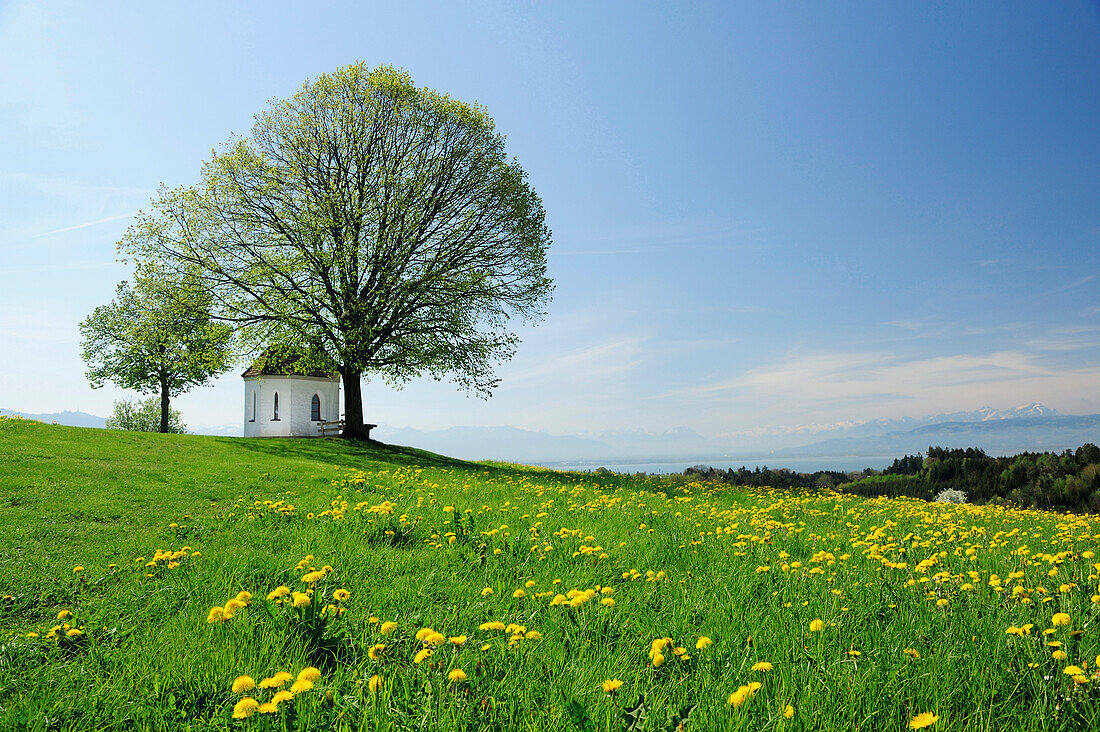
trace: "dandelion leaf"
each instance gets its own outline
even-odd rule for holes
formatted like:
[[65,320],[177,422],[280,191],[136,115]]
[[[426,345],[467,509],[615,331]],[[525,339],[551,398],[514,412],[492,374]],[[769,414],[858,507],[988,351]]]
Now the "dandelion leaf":
[[575,700],[571,700],[567,707],[567,712],[574,725],[582,732],[595,732],[595,725],[587,713],[583,705]]
[[668,732],[683,732],[686,728],[697,705],[692,704],[682,708],[677,712],[670,716],[669,723],[665,730]]
[[642,732],[645,728],[648,716],[648,712],[645,706],[645,702],[644,695],[640,695],[634,707],[626,707],[623,711],[622,718],[625,732]]

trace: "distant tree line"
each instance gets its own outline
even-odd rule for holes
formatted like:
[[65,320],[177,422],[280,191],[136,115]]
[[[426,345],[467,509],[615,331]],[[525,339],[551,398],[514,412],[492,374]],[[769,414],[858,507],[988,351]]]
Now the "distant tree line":
[[696,480],[718,481],[733,485],[761,487],[826,488],[835,488],[856,478],[877,472],[869,469],[859,473],[848,473],[837,471],[818,471],[811,473],[800,473],[783,468],[779,469],[771,469],[766,466],[749,469],[743,466],[736,470],[731,468],[724,471],[711,467],[699,465],[685,469],[684,475]]
[[904,455],[881,472],[870,469],[852,473],[825,471],[806,473],[764,467],[721,470],[703,466],[688,468],[684,475],[694,479],[710,480],[739,485],[804,488],[834,488],[843,492],[870,497],[881,496],[893,497],[906,496],[927,500],[952,498],[960,491],[969,503],[1006,505],[1064,511],[1100,513],[1100,446],[1088,442],[1079,448],[1062,452],[1027,452],[1007,457],[991,457],[979,448],[955,449],[930,446],[926,455]]
[[1013,504],[1021,507],[1082,512],[1100,512],[1100,446],[1088,443],[1078,448],[1061,452],[1027,452],[1007,457],[993,457],[976,448],[956,449],[930,447],[926,457],[908,455],[897,460],[879,476],[869,477],[840,486],[840,490],[861,495],[906,495],[930,500],[948,490],[963,491],[969,503]]

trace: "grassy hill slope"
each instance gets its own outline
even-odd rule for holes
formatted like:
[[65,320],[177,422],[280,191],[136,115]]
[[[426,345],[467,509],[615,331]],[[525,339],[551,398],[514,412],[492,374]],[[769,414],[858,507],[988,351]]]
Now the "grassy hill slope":
[[296,439],[271,440],[158,434],[63,427],[22,420],[1,420],[0,431],[0,536],[9,537],[0,544],[0,577],[11,567],[27,573],[23,581],[49,583],[50,578],[79,564],[107,563],[121,553],[141,554],[150,542],[165,541],[165,527],[187,514],[217,511],[243,495],[270,494],[274,487],[312,494],[327,491],[339,467],[378,468],[414,465],[425,467],[469,467],[473,465],[416,449],[372,442],[351,444],[338,440]]
[[512,466],[465,463],[408,448],[314,440],[264,440],[107,432],[0,419],[0,729],[666,730],[686,729],[901,729],[928,721],[936,730],[1085,729],[1100,715],[1100,561],[1100,520],[1094,516],[705,484],[678,485],[640,478],[559,473]]

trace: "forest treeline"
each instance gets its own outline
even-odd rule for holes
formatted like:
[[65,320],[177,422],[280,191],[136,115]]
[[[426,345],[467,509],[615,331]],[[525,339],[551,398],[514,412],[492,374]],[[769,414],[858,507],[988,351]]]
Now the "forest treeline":
[[687,468],[685,476],[737,485],[806,488],[829,488],[863,496],[912,497],[927,500],[948,500],[984,504],[1009,504],[1024,508],[1100,513],[1100,446],[1090,443],[1062,452],[1027,452],[1008,457],[992,457],[979,448],[956,449],[929,447],[926,455],[904,455],[882,471],[868,469],[857,472],[820,471],[809,473],[767,468],[718,470],[703,466]]

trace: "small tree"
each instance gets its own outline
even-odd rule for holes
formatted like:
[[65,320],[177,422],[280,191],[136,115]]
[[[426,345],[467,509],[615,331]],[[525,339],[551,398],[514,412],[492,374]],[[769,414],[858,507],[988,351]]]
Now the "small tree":
[[170,408],[167,429],[161,430],[161,406],[156,396],[136,402],[128,399],[123,401],[115,401],[112,416],[106,422],[106,427],[110,429],[149,432],[158,432],[162,431],[175,434],[182,434],[186,432],[186,426],[182,421],[181,414],[176,410]]
[[82,356],[89,367],[87,374],[93,388],[101,388],[106,381],[143,393],[160,393],[160,432],[170,432],[170,398],[185,393],[195,386],[203,384],[229,367],[231,330],[228,326],[210,320],[210,296],[192,281],[168,281],[150,272],[138,274],[132,287],[125,281],[118,285],[116,301],[96,308],[79,326],[83,337]]
[[305,348],[317,367],[339,371],[345,390],[345,437],[364,437],[361,385],[363,375],[374,373],[397,385],[419,374],[451,375],[459,385],[486,397],[496,384],[493,362],[511,357],[519,340],[509,324],[511,318],[539,319],[552,289],[545,262],[551,238],[542,204],[517,161],[506,156],[503,139],[484,109],[414,85],[407,74],[383,66],[371,72],[360,63],[317,78],[288,100],[278,100],[258,115],[250,137],[235,138],[204,165],[199,186],[161,191],[149,211],[140,214],[120,245],[125,252],[169,269],[200,272],[203,286],[211,292],[218,317],[241,326],[240,335],[254,351],[282,343]]

